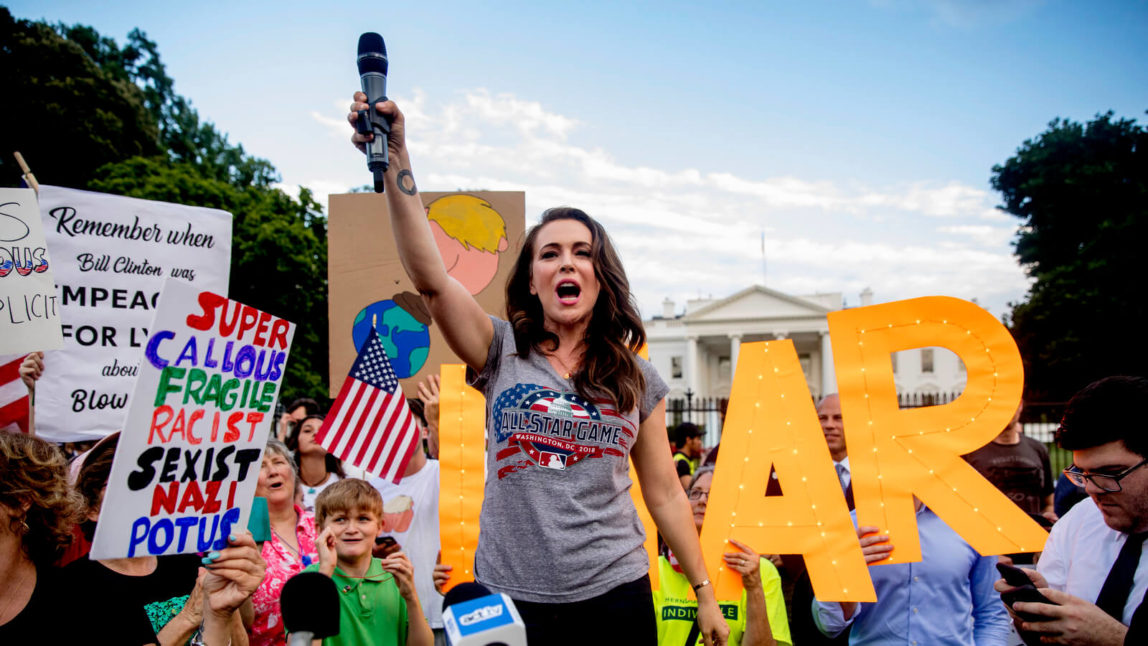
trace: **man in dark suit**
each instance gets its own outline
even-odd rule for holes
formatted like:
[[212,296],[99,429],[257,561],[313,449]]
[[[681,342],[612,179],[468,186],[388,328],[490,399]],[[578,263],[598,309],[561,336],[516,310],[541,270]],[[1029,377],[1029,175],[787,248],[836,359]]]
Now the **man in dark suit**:
[[[848,644],[849,629],[834,639],[824,636],[814,622],[812,612],[813,592],[808,574],[800,557],[784,558],[787,569],[801,569],[793,575],[797,577],[791,601],[791,630],[795,646],[844,646]],[[823,398],[817,409],[819,419],[849,511],[854,509],[854,500],[839,397],[834,393]]]

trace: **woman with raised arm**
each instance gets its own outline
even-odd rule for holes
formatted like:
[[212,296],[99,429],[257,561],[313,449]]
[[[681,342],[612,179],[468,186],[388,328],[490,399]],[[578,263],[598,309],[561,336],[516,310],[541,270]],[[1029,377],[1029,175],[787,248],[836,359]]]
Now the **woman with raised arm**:
[[[506,288],[507,320],[488,316],[466,288],[447,274],[419,197],[406,146],[404,117],[392,101],[367,106],[365,94],[356,93],[349,117],[353,124],[358,110],[376,109],[391,122],[385,192],[400,260],[453,351],[468,365],[470,382],[486,395],[488,440],[486,484],[475,570],[476,581],[512,597],[527,626],[528,641],[539,644],[623,643],[653,645],[657,639],[643,530],[630,497],[629,458],[633,460],[646,504],[659,529],[675,553],[699,599],[698,624],[705,645],[725,644],[728,632],[707,575],[689,505],[667,449],[664,397],[668,389],[650,365],[635,354],[646,338],[622,265],[603,227],[584,212],[571,208],[549,209],[527,235]],[[361,149],[373,135],[355,134],[351,140]]]

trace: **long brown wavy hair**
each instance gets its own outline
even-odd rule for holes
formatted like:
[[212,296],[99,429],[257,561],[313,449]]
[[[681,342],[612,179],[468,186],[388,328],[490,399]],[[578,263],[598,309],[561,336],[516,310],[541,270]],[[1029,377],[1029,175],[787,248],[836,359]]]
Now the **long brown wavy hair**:
[[42,440],[22,434],[0,431],[0,502],[11,514],[8,520],[10,530],[20,537],[23,549],[30,560],[39,567],[51,565],[72,541],[72,529],[78,518],[79,502],[67,481],[67,462],[63,454],[57,447]]
[[585,351],[581,365],[572,378],[576,390],[583,398],[606,397],[616,405],[619,411],[628,411],[637,406],[646,386],[635,352],[646,342],[646,335],[623,267],[614,246],[602,225],[583,211],[569,207],[556,207],[543,212],[540,223],[529,230],[506,287],[507,317],[513,327],[517,354],[524,359],[532,351],[556,350],[558,337],[544,328],[544,315],[539,297],[530,293],[531,274],[537,236],[545,225],[558,220],[576,220],[591,231],[591,255],[600,290],[584,339]]

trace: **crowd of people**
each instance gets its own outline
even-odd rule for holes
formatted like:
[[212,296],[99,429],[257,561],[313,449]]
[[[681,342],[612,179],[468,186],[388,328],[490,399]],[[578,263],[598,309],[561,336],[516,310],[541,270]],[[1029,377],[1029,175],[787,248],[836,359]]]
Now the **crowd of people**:
[[[1074,458],[1063,477],[1083,495],[1071,509],[1056,508],[1047,448],[1023,436],[1018,415],[990,445],[966,459],[1031,515],[1052,527],[1043,555],[981,556],[922,501],[915,501],[923,561],[871,566],[876,603],[818,601],[799,557],[765,554],[732,539],[722,560],[744,585],[739,599],[717,599],[699,544],[718,450],[702,451],[705,429],[686,423],[667,433],[664,380],[636,353],[646,339],[621,261],[602,225],[578,208],[550,208],[527,234],[506,287],[506,317],[490,316],[443,265],[419,195],[406,146],[404,115],[389,101],[370,107],[357,92],[350,111],[379,110],[390,124],[385,191],[395,241],[403,266],[450,347],[468,368],[468,381],[486,397],[486,483],[473,573],[476,581],[513,599],[533,646],[593,643],[660,645],[953,644],[1136,644],[1148,629],[1148,566],[1140,559],[1148,526],[1148,437],[1137,414],[1148,398],[1148,379],[1116,376],[1092,383],[1069,402],[1056,439]],[[320,572],[337,582],[341,631],[326,644],[443,644],[442,589],[454,573],[439,562],[437,429],[439,382],[431,377],[410,404],[422,423],[423,442],[396,485],[344,465],[314,440],[325,417],[314,400],[293,401],[272,431],[260,465],[256,495],[267,503],[268,531],[259,541],[248,531],[234,531],[225,548],[198,555],[92,560],[88,554],[118,442],[117,433],[74,455],[30,435],[0,432],[0,643],[285,644],[287,637],[279,601],[287,580],[301,572]],[[839,399],[831,394],[818,403],[818,414],[845,500],[852,510],[852,480]],[[630,497],[632,464],[660,538],[657,563],[649,563],[642,524]],[[868,563],[880,562],[896,548],[879,527],[857,526],[857,539]],[[1031,592],[1001,579],[997,565],[1020,565]],[[30,390],[47,366],[34,352],[21,370]],[[356,133],[351,138],[361,150],[375,135]],[[776,479],[765,495],[781,493]]]

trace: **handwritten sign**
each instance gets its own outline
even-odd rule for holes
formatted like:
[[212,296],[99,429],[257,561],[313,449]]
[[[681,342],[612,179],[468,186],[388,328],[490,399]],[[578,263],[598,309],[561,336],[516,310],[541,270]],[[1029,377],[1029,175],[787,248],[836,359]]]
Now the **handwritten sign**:
[[31,189],[2,188],[0,192],[0,354],[22,353],[37,350],[58,349],[64,344],[61,332],[59,308],[52,268],[43,231],[35,192]]
[[99,438],[120,429],[137,372],[140,353],[149,336],[149,330],[165,279],[176,278],[215,293],[227,295],[231,250],[231,215],[223,211],[47,186],[40,187],[40,216],[52,260],[59,291],[53,291],[61,322],[63,349],[46,353],[46,371],[37,388],[36,434],[51,441],[74,441]]
[[117,449],[92,548],[93,559],[200,552],[221,549],[233,527],[245,527],[258,477],[260,463],[295,328],[294,324],[254,308],[172,279],[162,291],[151,333],[144,345],[140,372]]

